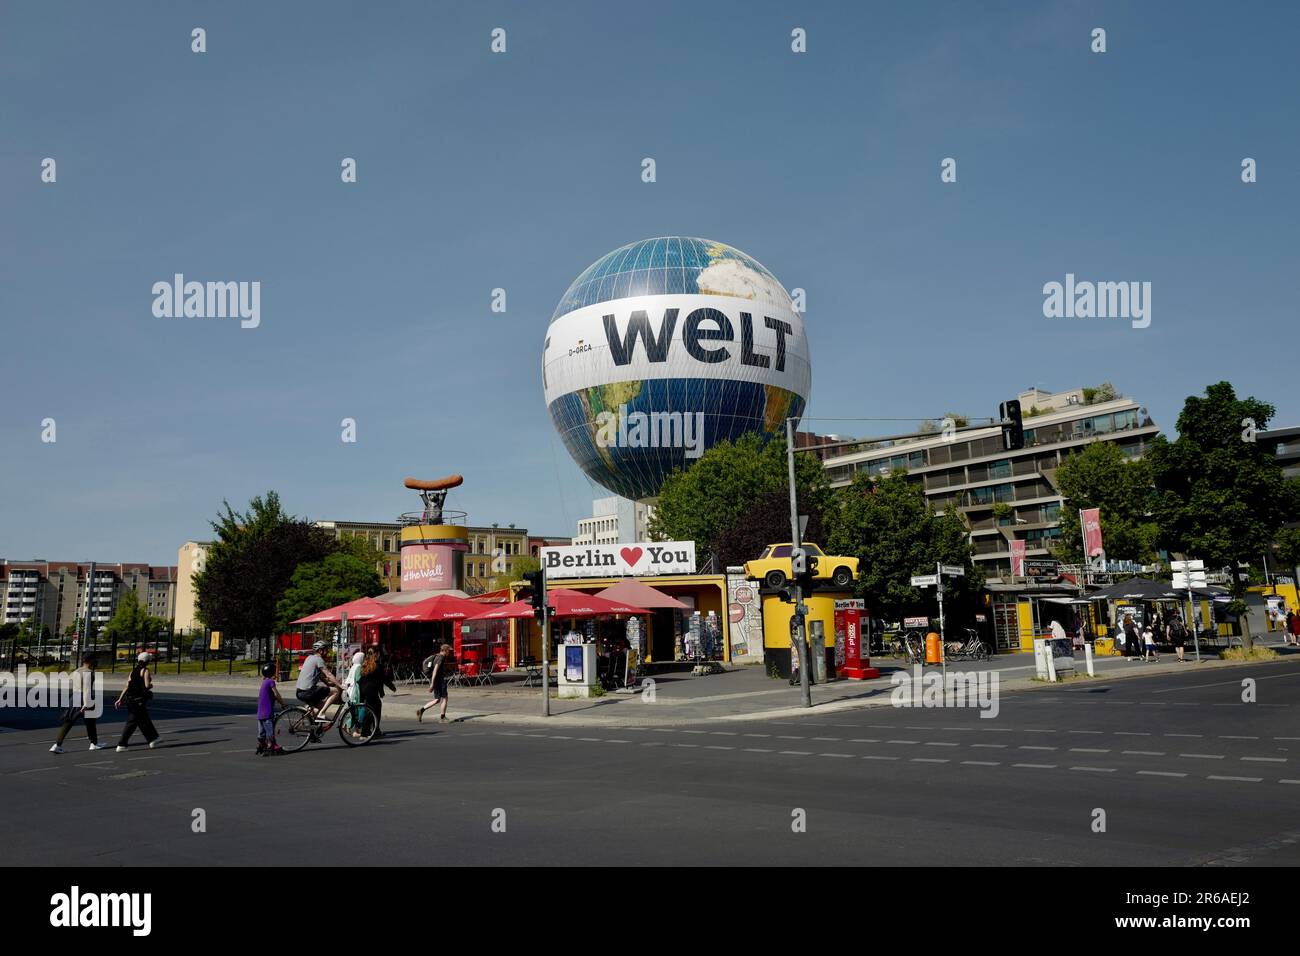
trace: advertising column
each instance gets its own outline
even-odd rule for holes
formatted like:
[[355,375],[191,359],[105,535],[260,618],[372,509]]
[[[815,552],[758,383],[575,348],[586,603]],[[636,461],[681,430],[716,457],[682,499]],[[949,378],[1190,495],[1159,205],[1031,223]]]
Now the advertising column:
[[464,553],[468,550],[468,535],[466,527],[454,525],[413,525],[401,528],[401,574],[400,591],[439,591],[462,589]]

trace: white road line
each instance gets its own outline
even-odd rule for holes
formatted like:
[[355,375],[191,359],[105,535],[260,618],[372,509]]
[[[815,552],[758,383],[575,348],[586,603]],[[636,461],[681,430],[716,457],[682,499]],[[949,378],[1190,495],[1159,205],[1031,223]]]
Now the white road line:
[[1223,755],[1204,754],[1196,753],[1182,753],[1178,755],[1181,758],[1214,759],[1224,759]]
[[819,756],[837,758],[851,758],[855,755],[843,753],[820,753]]
[[879,739],[869,738],[854,738],[850,740],[850,742],[869,743],[880,743]]
[[562,735],[551,735],[551,739],[570,740],[574,738],[568,736]]
[[1105,768],[1082,766],[1073,766],[1068,769],[1079,771],[1110,773],[1116,772],[1116,768]]
[[950,762],[945,758],[921,758],[910,758],[910,762],[944,763]]
[[813,752],[802,751],[787,750],[778,752],[781,754],[788,755],[811,755]]
[[1118,731],[1114,733],[1117,735],[1132,736],[1151,736],[1151,733],[1147,732],[1130,732]]
[[834,737],[813,737],[812,740],[817,741],[821,741],[838,742],[842,740],[842,738]]
[[705,749],[726,750],[730,751],[735,749],[737,749],[731,746],[721,745],[709,745],[705,747]]
[[[1152,690],[1153,693],[1166,693],[1220,686],[1240,686],[1240,681],[1224,681],[1207,684],[1183,686],[1156,690]],[[1288,678],[1300,675],[1300,670],[1295,670],[1289,673],[1273,675],[1255,678],[1256,680]]]
[[1132,755],[1155,756],[1166,756],[1165,752],[1144,751],[1134,750],[1123,750],[1121,754]]
[[777,739],[797,739],[801,740],[806,738],[805,737],[796,735],[777,735]]
[[1052,729],[1047,729],[1025,728],[1022,732],[1029,733],[1055,733],[1056,731]]
[[[611,738],[604,741],[613,743],[624,744],[631,743],[631,741],[622,739],[615,739]],[[731,749],[730,747],[726,749]]]
[[969,727],[943,727],[939,729],[947,731],[968,731],[974,729]]
[[1100,735],[1104,734],[1104,731],[1088,730],[1069,730],[1068,733],[1077,734]]
[[583,737],[578,738],[578,740],[582,742],[601,742],[601,738]]
[[1219,739],[1251,740],[1256,740],[1260,738],[1257,736],[1227,735],[1220,735]]
[[37,768],[20,771],[17,771],[18,774],[24,774],[46,772],[58,769],[57,767],[45,767],[43,768]]
[[1206,779],[1216,780],[1242,782],[1262,782],[1262,778],[1256,777],[1230,776],[1210,775]]
[[955,742],[926,742],[925,745],[928,746],[953,747],[959,746],[959,744]]
[[694,748],[698,749],[700,745],[694,744],[681,743],[671,744],[671,746],[679,748]]
[[747,733],[742,736],[754,738],[766,738],[771,736],[770,734],[752,733]]
[[1246,756],[1239,758],[1244,761],[1265,762],[1272,762],[1276,763],[1287,762],[1287,758],[1277,757]]
[[960,762],[964,765],[991,766],[1000,766],[1000,762],[994,761],[966,760]]
[[770,753],[774,752],[770,749],[760,748],[744,748],[745,752],[764,753]]
[[915,745],[921,742],[914,740],[903,740],[899,739],[897,740],[887,740],[886,744],[905,745]]
[[687,734],[704,734],[708,732],[702,730],[688,729],[680,731]]
[[1110,749],[1098,748],[1069,748],[1071,752],[1100,753],[1109,753]]
[[1056,769],[1056,765],[1031,764],[1029,763],[1016,763],[1011,766],[1021,768],[1044,769]]
[[1143,770],[1138,770],[1137,775],[1146,775],[1179,778],[1185,778],[1188,774],[1180,772],[1159,771]]
[[713,735],[738,736],[738,732],[724,732],[716,731],[714,732],[709,732]]
[[1292,779],[1281,779],[1277,783],[1283,784],[1300,785],[1300,780]]
[[1300,737],[1294,737],[1278,736],[1271,739],[1279,740],[1294,741],[1300,740]]
[[643,742],[640,746],[651,747],[665,746],[665,742],[654,741],[656,742]]
[[897,760],[901,758],[895,756],[877,755],[865,755],[861,757],[861,759],[876,760]]
[[1057,748],[1053,746],[1025,745],[1020,745],[1017,749],[1033,750],[1052,751],[1056,750]]
[[1163,736],[1171,737],[1194,738],[1200,738],[1204,736],[1200,734],[1184,733],[1168,733]]
[[1008,745],[1000,744],[977,743],[972,745],[972,748],[987,748],[1006,749]]

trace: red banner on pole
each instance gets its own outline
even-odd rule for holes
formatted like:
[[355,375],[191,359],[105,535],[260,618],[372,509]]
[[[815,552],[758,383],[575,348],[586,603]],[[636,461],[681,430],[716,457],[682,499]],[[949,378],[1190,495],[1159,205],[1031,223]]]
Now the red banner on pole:
[[1022,539],[1012,540],[1010,547],[1011,561],[1011,576],[1023,576],[1026,551],[1026,542]]
[[1086,557],[1094,557],[1104,551],[1100,525],[1099,508],[1080,510],[1080,517]]

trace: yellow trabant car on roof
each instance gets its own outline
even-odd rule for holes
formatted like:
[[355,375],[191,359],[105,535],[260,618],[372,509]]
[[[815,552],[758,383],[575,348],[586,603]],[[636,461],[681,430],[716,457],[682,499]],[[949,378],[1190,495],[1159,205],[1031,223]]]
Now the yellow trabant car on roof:
[[[770,589],[781,589],[791,577],[791,543],[780,543],[767,546],[758,558],[745,563],[744,567],[747,578],[760,580]],[[802,546],[807,554],[818,559],[816,579],[829,579],[836,588],[848,588],[857,576],[859,569],[859,559],[854,557],[826,555],[816,543],[804,542]]]

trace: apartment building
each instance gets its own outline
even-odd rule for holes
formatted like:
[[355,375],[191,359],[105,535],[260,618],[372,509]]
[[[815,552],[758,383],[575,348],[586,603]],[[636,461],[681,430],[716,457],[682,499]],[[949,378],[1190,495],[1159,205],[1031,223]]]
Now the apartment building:
[[592,500],[592,516],[578,520],[577,533],[570,542],[575,545],[596,544],[629,543],[646,540],[648,536],[647,526],[654,509],[652,505],[616,496]]
[[1093,441],[1114,441],[1127,457],[1143,456],[1159,430],[1144,408],[1132,399],[1120,396],[1098,401],[1090,388],[1053,393],[1032,389],[1020,394],[1024,417],[1025,448],[1011,452],[1003,450],[1000,426],[976,428],[946,439],[941,433],[920,435],[902,441],[884,442],[875,447],[855,447],[824,460],[832,486],[845,486],[859,471],[875,477],[903,468],[939,511],[956,508],[968,521],[975,550],[974,558],[992,583],[1009,579],[1011,540],[1025,540],[1027,558],[1047,558],[1060,535],[1059,517],[1063,499],[1055,484],[1056,471],[1067,456]]
[[16,561],[0,558],[0,618],[5,623],[29,622],[38,630],[48,628],[51,635],[62,635],[71,626],[84,620],[87,606],[92,624],[100,628],[111,619],[122,599],[132,593],[150,615],[170,620],[175,616],[178,568],[134,563],[95,563],[91,579],[91,563],[85,562]]

